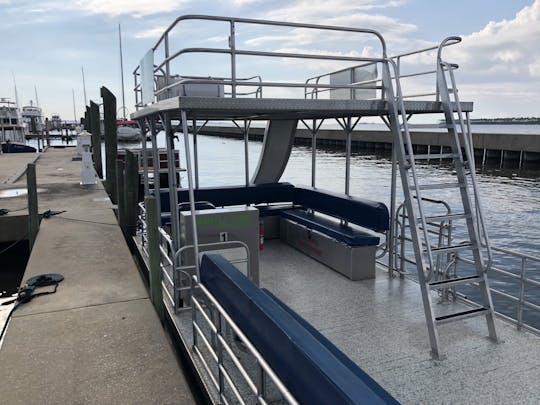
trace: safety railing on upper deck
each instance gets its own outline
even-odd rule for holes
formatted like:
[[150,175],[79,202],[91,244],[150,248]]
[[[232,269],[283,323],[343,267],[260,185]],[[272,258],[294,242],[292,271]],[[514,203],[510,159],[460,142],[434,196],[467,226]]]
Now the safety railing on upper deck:
[[[443,49],[461,42],[461,37],[448,37],[437,45],[392,56],[388,58],[394,62],[395,74],[392,79],[398,78],[403,90],[402,98],[422,98],[431,97],[436,101],[440,100],[436,79],[437,71],[437,63]],[[372,63],[364,63],[359,65],[321,74],[307,79],[304,94],[305,99],[317,99],[322,95],[328,94],[330,98],[362,99],[375,97],[374,93],[368,90],[382,82],[382,78],[378,78],[376,64]],[[313,84],[322,86],[326,80],[330,84],[348,84],[357,86],[357,89],[345,89],[335,90],[331,88],[312,87]],[[426,69],[414,70],[419,66],[426,65]],[[415,64],[408,64],[407,60],[415,60]],[[414,88],[415,92],[408,92],[410,88]],[[405,71],[401,71],[404,64],[406,66]]]
[[[354,84],[306,84],[305,80],[309,73],[296,82],[285,79],[281,81],[264,81],[257,75],[239,76],[238,72],[243,70],[238,57],[251,57],[280,58],[284,60],[306,60],[305,66],[309,68],[310,62],[323,61],[353,64],[368,63],[386,63],[386,44],[381,34],[374,30],[355,28],[252,19],[197,15],[180,16],[168,27],[152,49],[146,55],[134,71],[136,106],[138,108],[162,99],[202,91],[202,95],[217,97],[229,96],[233,98],[247,96],[261,97],[264,88],[281,88],[302,90],[306,88],[319,89],[350,89],[365,90],[366,86],[358,86]],[[346,33],[350,35],[356,34],[365,36],[366,41],[376,41],[381,49],[379,55],[374,57],[352,56],[328,52],[298,52],[278,50],[267,51],[239,48],[237,29],[239,25],[251,27],[279,27],[285,29],[297,30],[292,34],[306,31],[312,32],[323,31],[327,36]],[[172,31],[188,20],[213,23],[225,23],[229,26],[224,34],[228,37],[228,47],[193,47],[173,49],[172,44],[174,37]],[[173,64],[189,54],[222,55],[229,55],[228,69],[231,76],[216,76],[206,73],[210,66],[197,67],[201,74],[194,76],[181,71],[173,72]],[[367,86],[371,90],[380,90],[380,97],[384,98],[383,85]],[[156,62],[153,57],[161,52],[164,57]],[[215,24],[212,28],[219,29],[219,24]],[[354,48],[352,55],[357,53]],[[197,89],[192,85],[198,85]]]

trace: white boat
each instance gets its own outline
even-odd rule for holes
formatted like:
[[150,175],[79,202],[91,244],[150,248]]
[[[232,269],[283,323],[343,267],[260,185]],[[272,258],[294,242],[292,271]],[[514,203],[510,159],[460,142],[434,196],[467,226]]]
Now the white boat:
[[0,139],[1,149],[3,153],[11,153],[36,152],[36,149],[25,144],[25,126],[19,109],[16,103],[10,101],[6,98],[0,98]]
[[[522,318],[524,307],[538,314],[540,307],[530,299],[540,282],[525,273],[540,263],[540,258],[495,248],[488,237],[488,220],[483,214],[468,118],[474,103],[460,100],[454,73],[459,66],[446,60],[446,47],[459,44],[461,37],[450,37],[433,47],[389,57],[383,34],[369,29],[197,15],[179,16],[134,70],[137,108],[131,119],[148,122],[153,151],[142,156],[158,156],[156,124],[164,124],[169,160],[173,158],[175,134],[179,126],[183,135],[187,188],[181,188],[176,176],[169,176],[167,185],[161,185],[157,174],[151,187],[149,171],[158,167],[143,161],[144,193],[147,198],[140,206],[139,248],[144,261],[149,264],[152,251],[161,263],[150,269],[152,300],[166,321],[207,401],[214,403],[360,404],[365,403],[537,403],[540,396],[540,332]],[[361,117],[380,117],[392,133],[395,143],[388,176],[390,204],[370,200],[370,189],[351,190],[351,171],[363,169],[350,157],[352,132]],[[232,121],[244,141],[244,156],[234,166],[242,169],[242,185],[201,187],[197,135],[208,122]],[[379,46],[370,57],[332,50],[312,52],[242,48],[249,40],[243,35],[261,26],[287,30],[278,34],[281,39],[301,31],[314,40],[303,49],[319,49],[320,30],[327,37],[350,38],[352,50],[362,49],[362,41]],[[324,120],[337,121],[343,130],[334,136],[345,144],[345,168],[322,168],[333,173],[343,192],[330,192],[319,188],[316,176],[317,131]],[[294,137],[301,122],[312,136],[311,185],[303,186],[280,182],[291,155]],[[427,155],[413,149],[408,121],[412,115],[445,117],[447,132],[440,135],[450,152],[441,149]],[[229,45],[204,44],[194,53],[170,32],[183,29],[185,20],[224,29]],[[236,74],[263,65],[266,57],[290,64],[295,58],[306,71],[291,81],[286,68],[265,82],[255,71],[251,78],[241,79]],[[267,123],[257,167],[250,171],[248,150],[250,124],[254,121]],[[420,166],[428,159],[447,160],[453,169],[446,183],[434,182]],[[216,53],[229,55],[231,77],[215,77],[205,58]],[[519,305],[512,323],[498,313],[491,295],[505,295]],[[511,276],[517,287],[512,295],[489,285],[496,275]],[[513,274],[497,260],[509,254],[521,261],[521,273]],[[333,71],[314,76],[310,68],[323,58],[332,62]],[[460,196],[458,205],[450,208],[441,189],[449,189]],[[430,92],[415,93],[417,87],[404,85],[420,79]],[[179,70],[184,66],[198,66],[199,76]],[[195,58],[180,64],[174,58],[188,54]],[[233,27],[246,26],[240,41]],[[250,65],[240,54],[261,59]],[[282,99],[274,97],[280,87]],[[302,94],[291,97],[298,88]]]
[[136,121],[124,119],[116,120],[117,130],[117,138],[118,142],[138,142],[142,139],[141,135],[141,131]]
[[42,110],[38,105],[34,105],[32,101],[30,101],[29,105],[22,107],[22,116],[24,124],[25,124],[27,133],[36,134],[41,133],[44,129],[43,115]]

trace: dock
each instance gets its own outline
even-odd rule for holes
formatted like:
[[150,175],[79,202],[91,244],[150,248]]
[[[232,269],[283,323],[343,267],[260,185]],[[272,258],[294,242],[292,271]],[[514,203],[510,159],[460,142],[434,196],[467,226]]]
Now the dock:
[[[61,273],[65,278],[54,294],[40,296],[25,304],[21,304],[13,313],[0,350],[0,397],[3,403],[17,404],[38,403],[67,403],[186,404],[195,402],[182,367],[153,306],[136,264],[119,227],[111,202],[100,182],[93,186],[79,186],[81,161],[73,160],[77,155],[75,148],[49,149],[41,154],[0,155],[0,190],[26,186],[24,171],[26,164],[35,161],[37,176],[39,211],[55,210],[63,213],[43,219],[23,279],[45,273]],[[0,200],[2,208],[12,209],[26,205],[26,196]],[[7,216],[26,216],[25,210]]]
[[[497,133],[477,133],[473,132],[475,160],[481,164],[487,163],[504,165],[511,164],[525,168],[532,165],[536,167],[540,162],[540,134],[518,134],[514,135]],[[351,132],[351,142],[353,147],[362,150],[392,150],[392,136],[390,130],[372,130],[358,129]],[[449,148],[448,138],[445,132],[425,130],[411,129],[411,139],[418,153],[435,153]],[[321,146],[333,146],[344,147],[346,142],[342,131],[337,129],[321,128],[317,134],[317,143]],[[201,129],[198,133],[206,135],[243,139],[244,135],[235,127],[221,126],[208,126]],[[312,133],[299,125],[295,135],[295,143],[301,145],[312,145]],[[257,140],[263,140],[265,129],[260,127],[252,127],[249,133],[250,139]]]

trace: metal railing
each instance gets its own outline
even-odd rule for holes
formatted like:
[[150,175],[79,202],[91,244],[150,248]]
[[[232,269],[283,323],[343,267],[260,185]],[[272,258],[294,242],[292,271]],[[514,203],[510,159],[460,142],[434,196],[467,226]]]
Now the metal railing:
[[[165,79],[165,85],[155,90],[154,97],[183,84],[216,84],[226,86],[231,89],[225,93],[233,98],[249,94],[262,95],[262,88],[269,87],[298,88],[303,89],[307,87],[334,89],[365,89],[365,86],[347,85],[330,85],[306,84],[304,80],[297,82],[265,82],[258,76],[240,79],[237,75],[238,56],[255,56],[271,58],[303,59],[317,61],[321,60],[363,63],[373,63],[386,62],[386,44],[381,34],[375,30],[367,29],[263,20],[201,15],[187,15],[179,17],[168,27],[152,49],[153,54],[162,51],[164,58],[154,64],[154,75],[161,76]],[[380,57],[361,57],[336,55],[331,52],[321,53],[306,53],[250,50],[237,47],[236,27],[239,23],[255,26],[281,27],[295,29],[367,35],[369,39],[377,41],[380,46]],[[185,20],[193,20],[228,23],[229,27],[226,33],[229,37],[228,48],[199,47],[183,48],[176,51],[171,50],[171,31]],[[230,59],[229,67],[230,77],[198,77],[188,76],[184,78],[181,72],[174,72],[180,76],[180,80],[170,83],[173,77],[171,63],[181,57],[190,54],[216,54],[229,55]],[[142,106],[140,75],[142,70],[138,65],[133,72],[135,82],[134,87],[137,108]],[[257,87],[254,92],[241,92],[237,89],[243,87]],[[382,90],[383,86],[371,86],[376,89]]]
[[[428,76],[436,77],[437,71],[437,64],[443,48],[457,44],[462,41],[460,37],[448,37],[437,45],[392,56],[387,58],[395,63],[395,76],[390,77],[393,81],[397,77],[401,82],[416,78],[424,78]],[[366,63],[357,65],[311,77],[306,80],[306,85],[313,84],[321,85],[321,80],[326,79],[330,80],[331,76],[343,73],[350,72],[350,84],[355,86],[359,89],[368,89],[370,85],[374,86],[382,82],[382,78],[378,77],[370,80],[355,81],[355,72],[357,69],[366,68],[374,64],[372,63]],[[421,57],[422,54],[434,53],[426,56],[433,57],[433,69],[408,72],[404,74],[401,73],[402,60],[412,57]],[[333,90],[330,88],[305,87],[304,98],[309,99],[318,99],[320,93],[328,93]],[[413,98],[435,96],[435,101],[439,101],[439,96],[438,87],[435,80],[435,90],[421,93],[401,94],[401,98]],[[350,99],[355,99],[355,89],[350,89]]]
[[[540,328],[527,324],[524,320],[523,311],[527,310],[540,314],[540,305],[526,298],[527,287],[540,288],[540,280],[528,276],[532,263],[537,264],[540,270],[540,257],[519,252],[515,250],[491,246],[493,257],[489,270],[491,275],[490,291],[495,295],[516,304],[516,310],[514,316],[503,313],[495,308],[497,315],[515,324],[519,329],[523,328],[531,331],[540,334]],[[395,219],[395,232],[393,238],[393,269],[389,269],[390,273],[394,271],[402,275],[408,275],[407,265],[416,266],[412,249],[407,250],[406,244],[412,242],[412,238],[407,234],[408,224],[408,219],[401,203],[398,209]],[[448,254],[445,263],[437,261],[433,273],[436,278],[454,278],[465,270],[462,265],[474,265],[474,260],[454,252]],[[428,232],[438,238],[439,247],[452,244],[454,237],[452,220],[446,220],[439,223],[427,222],[430,227]],[[454,286],[440,291],[444,298],[454,297],[469,303],[474,302],[464,294],[457,291]],[[518,292],[513,294],[507,290],[505,291],[493,286],[493,281],[497,280],[497,275],[508,278],[515,284],[510,284],[508,288]],[[505,256],[504,264],[508,267],[517,262],[519,266],[519,272],[513,272],[503,269],[500,264],[496,265],[497,254]],[[451,215],[451,210],[448,204],[441,200],[430,200],[429,202],[443,204],[447,209],[447,215]],[[387,267],[387,265],[380,260],[378,263]]]
[[[219,401],[224,404],[235,403],[245,404],[254,403],[266,404],[275,402],[275,398],[267,399],[267,380],[271,381],[287,404],[294,404],[298,403],[283,383],[242,331],[235,323],[213,295],[194,277],[193,283],[201,294],[201,300],[193,293],[192,300],[193,350],[202,364],[219,397]],[[247,367],[243,365],[230,342],[234,339],[238,340],[255,362],[255,377],[251,376]],[[238,373],[246,389],[241,388],[236,376]],[[208,352],[207,356],[203,355],[203,350]],[[205,329],[209,332],[210,336],[205,333]],[[199,313],[203,324],[199,321]],[[233,333],[235,337],[231,337]]]

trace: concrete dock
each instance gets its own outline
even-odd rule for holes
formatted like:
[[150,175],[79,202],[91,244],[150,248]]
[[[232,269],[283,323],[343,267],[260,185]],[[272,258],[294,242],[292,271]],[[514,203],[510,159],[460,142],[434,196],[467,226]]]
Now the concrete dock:
[[[0,155],[1,190],[26,186],[24,175],[14,182],[10,180],[18,176],[31,158],[36,159],[37,182],[42,191],[38,194],[40,214],[49,209],[66,212],[43,220],[23,278],[45,273],[61,273],[65,278],[55,293],[34,298],[31,302],[19,306],[13,314],[0,349],[0,402],[8,404],[108,404],[187,404],[195,402],[181,365],[151,303],[146,289],[114,215],[112,205],[100,182],[83,188],[79,183],[81,161],[72,161],[76,154],[75,148],[51,149],[39,155],[26,155],[26,159],[13,155]],[[25,206],[26,196],[0,200],[2,208]]]

